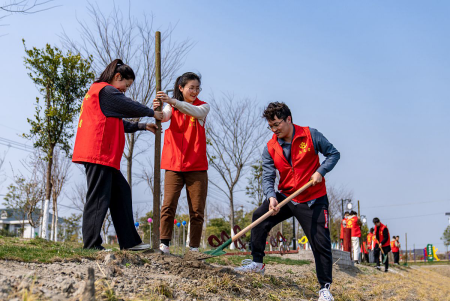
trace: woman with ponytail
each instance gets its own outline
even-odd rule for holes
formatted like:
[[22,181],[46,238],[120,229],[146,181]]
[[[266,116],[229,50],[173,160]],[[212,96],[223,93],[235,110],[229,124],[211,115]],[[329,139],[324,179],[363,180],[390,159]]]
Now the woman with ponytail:
[[93,83],[83,100],[80,113],[72,161],[76,163],[84,164],[87,178],[87,192],[83,215],[82,229],[84,248],[104,250],[100,233],[108,209],[109,209],[121,249],[138,250],[150,248],[150,246],[143,244],[135,228],[133,217],[131,191],[130,187],[120,171],[120,161],[123,153],[125,142],[125,133],[130,133],[145,130],[155,133],[157,129],[156,124],[148,123],[128,122],[122,118],[151,117],[162,119],[162,112],[155,112],[151,109],[123,95],[134,81],[135,77],[133,70],[118,58],[108,65],[98,80]]
[[190,219],[190,235],[189,246],[192,251],[198,251],[204,219],[204,211],[206,202],[208,178],[207,173],[208,165],[206,151],[205,121],[210,109],[209,104],[198,99],[200,91],[201,79],[196,73],[188,72],[177,78],[174,88],[173,99],[163,92],[158,92],[154,104],[154,109],[160,105],[159,100],[168,104],[163,109],[163,115],[162,122],[172,121],[165,133],[161,162],[161,168],[165,169],[164,194],[164,199],[161,211],[161,237],[160,249],[164,254],[169,254],[169,245],[172,234],[174,219],[181,190],[186,184],[186,190]]

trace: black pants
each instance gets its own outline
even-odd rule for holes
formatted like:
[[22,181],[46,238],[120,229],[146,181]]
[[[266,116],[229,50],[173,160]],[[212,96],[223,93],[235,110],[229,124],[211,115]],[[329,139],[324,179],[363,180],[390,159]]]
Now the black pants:
[[364,259],[366,263],[369,263],[369,253],[364,253]]
[[[295,205],[290,202],[280,209],[279,213],[275,216],[271,216],[251,230],[252,255],[255,262],[263,263],[264,251],[267,237],[270,230],[279,223],[293,216],[298,220],[307,237],[312,249],[315,260],[317,275],[321,287],[328,283],[332,284],[332,256],[330,234],[328,226],[330,222],[324,218],[328,215],[328,199],[326,195],[317,199],[314,205],[310,207],[305,203]],[[267,199],[253,214],[252,220],[254,221],[266,213],[269,209],[269,202]],[[277,192],[277,199],[279,203],[286,198]]]
[[394,263],[399,264],[399,252],[393,252],[394,258]]
[[[381,251],[378,246],[374,249],[374,254],[376,266],[379,267],[380,265],[380,259]],[[388,254],[390,251],[390,246],[385,246],[387,247],[382,247],[384,252],[384,254],[387,258],[386,257],[385,267],[385,271],[387,271],[389,266],[389,258]]]
[[134,224],[132,208],[131,190],[129,185],[120,171],[114,168],[96,164],[88,163],[84,163],[85,167],[87,179],[87,188],[86,202],[84,207],[82,228],[84,248],[93,248],[102,249],[102,239],[100,235],[102,225],[108,209],[109,208],[118,239],[121,250],[122,249],[130,248],[141,243],[141,239],[136,230]]

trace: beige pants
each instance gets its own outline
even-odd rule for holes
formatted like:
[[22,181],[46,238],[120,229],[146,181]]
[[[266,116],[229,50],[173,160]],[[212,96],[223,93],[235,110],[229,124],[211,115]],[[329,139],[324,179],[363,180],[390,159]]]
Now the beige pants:
[[160,239],[171,239],[174,225],[174,220],[178,203],[178,200],[182,189],[186,184],[186,190],[190,219],[190,247],[199,247],[201,238],[204,219],[204,211],[206,202],[208,181],[207,171],[178,172],[172,171],[165,171],[164,196],[164,200],[161,210]]

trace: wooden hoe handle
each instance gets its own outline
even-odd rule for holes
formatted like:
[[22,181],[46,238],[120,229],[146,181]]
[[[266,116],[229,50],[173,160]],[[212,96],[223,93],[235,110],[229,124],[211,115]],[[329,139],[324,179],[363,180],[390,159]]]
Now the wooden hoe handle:
[[[273,214],[274,210],[273,208],[266,213],[248,226],[232,237],[232,242],[234,242],[237,240],[250,230],[259,224]],[[277,208],[281,208],[289,202],[294,198],[311,186],[313,182],[311,179],[310,181],[299,189],[294,193],[277,205]]]

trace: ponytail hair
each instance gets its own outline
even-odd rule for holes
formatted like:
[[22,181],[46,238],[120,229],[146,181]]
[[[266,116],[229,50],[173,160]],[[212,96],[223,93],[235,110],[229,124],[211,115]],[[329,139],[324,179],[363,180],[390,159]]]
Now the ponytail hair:
[[133,70],[128,65],[124,64],[122,60],[118,59],[116,59],[110,63],[95,82],[95,83],[104,82],[111,83],[116,73],[118,73],[121,75],[123,79],[130,80],[130,79],[134,81],[135,79],[135,75]]
[[184,101],[184,98],[181,91],[180,92],[179,86],[184,87],[189,81],[194,80],[198,80],[199,84],[201,84],[201,75],[197,75],[196,73],[191,72],[187,72],[180,76],[176,79],[173,91],[173,98],[178,99],[176,100]]

